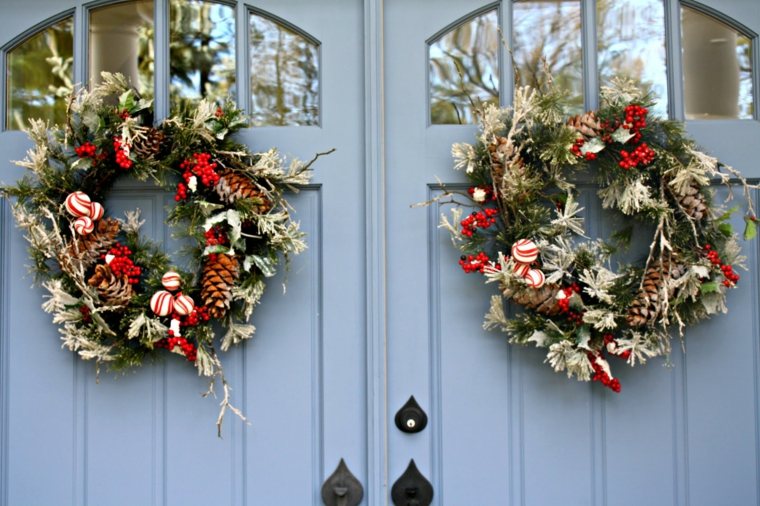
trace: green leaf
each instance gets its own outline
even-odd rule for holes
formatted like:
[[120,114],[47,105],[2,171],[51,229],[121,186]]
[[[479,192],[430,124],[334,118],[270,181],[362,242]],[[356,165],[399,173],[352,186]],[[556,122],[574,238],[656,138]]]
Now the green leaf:
[[122,110],[126,109],[126,110],[131,112],[132,108],[135,106],[134,95],[132,90],[128,90],[120,95],[119,100],[119,108]]
[[624,128],[621,126],[614,132],[613,132],[611,136],[614,141],[624,144],[636,134],[631,134],[629,129]]
[[718,292],[719,286],[717,281],[710,281],[712,282],[707,282],[702,284],[700,288],[700,290],[703,295],[705,294]]
[[[733,234],[733,228],[731,224],[729,223],[721,223],[718,227],[718,229],[723,235],[727,237],[731,237]],[[746,229],[745,232],[746,234]]]
[[595,137],[590,140],[586,142],[581,146],[580,150],[582,154],[591,153],[598,153],[603,150],[607,146],[597,137]]
[[739,208],[739,206],[734,206],[725,212],[719,217],[714,221],[719,222],[723,222],[729,219],[733,213],[737,211]]
[[756,221],[749,217],[745,217],[745,222],[744,239],[748,241],[754,239],[757,234],[757,226]]
[[265,277],[273,277],[276,273],[276,263],[272,258],[268,257],[262,257],[258,255],[250,255],[246,258],[246,262],[249,258],[261,271]]

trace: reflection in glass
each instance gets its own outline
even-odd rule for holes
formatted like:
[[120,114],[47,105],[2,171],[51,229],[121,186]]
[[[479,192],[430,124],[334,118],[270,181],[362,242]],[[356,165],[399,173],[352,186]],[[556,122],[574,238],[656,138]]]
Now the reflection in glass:
[[117,72],[125,75],[144,97],[149,98],[153,96],[154,56],[154,40],[153,0],[137,0],[94,9],[90,12],[89,35],[89,76],[92,83],[100,82],[100,71]]
[[499,104],[499,78],[498,49],[499,45],[498,18],[496,10],[491,10],[459,25],[431,44],[429,49],[430,109],[432,124],[450,124],[473,123],[473,103],[486,102]]
[[319,125],[319,55],[318,46],[313,42],[280,24],[259,15],[251,14],[250,19],[251,111],[253,124],[258,126],[271,125],[281,126],[290,125]]
[[685,114],[687,119],[752,118],[753,112],[752,67],[751,40],[733,28],[709,16],[691,8],[682,7],[682,37]]
[[23,129],[31,118],[39,118],[62,124],[65,118],[67,103],[67,96],[73,87],[73,18],[66,18],[29,38],[7,53],[7,87],[6,128],[11,129]]
[[567,91],[568,95],[566,105],[569,112],[581,112],[583,108],[583,71],[581,41],[581,8],[579,0],[521,0],[513,4],[513,51],[519,85],[528,85],[539,87],[548,73],[558,87]]
[[235,24],[234,7],[205,1],[171,0],[170,9],[170,51],[171,105],[172,111],[189,106],[206,97],[215,100],[222,100],[235,93]]
[[598,59],[600,82],[602,86],[609,85],[613,77],[622,77],[631,79],[653,94],[658,103],[652,109],[653,113],[663,117],[667,116],[668,104],[667,70],[666,65],[664,7],[663,0],[597,0]]

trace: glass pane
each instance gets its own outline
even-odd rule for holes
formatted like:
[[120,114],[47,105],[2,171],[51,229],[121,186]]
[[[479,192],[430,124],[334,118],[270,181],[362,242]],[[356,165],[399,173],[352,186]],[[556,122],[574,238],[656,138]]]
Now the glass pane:
[[431,124],[449,124],[474,123],[472,103],[487,102],[499,104],[499,78],[498,49],[500,39],[498,29],[498,16],[496,10],[491,10],[459,25],[431,44],[429,49],[430,97]]
[[751,40],[733,28],[705,14],[693,9],[682,7],[682,40],[685,113],[687,119],[711,119],[730,118],[751,119],[753,114],[752,64]]
[[171,0],[170,25],[170,53],[171,97],[172,111],[191,106],[202,98],[216,99],[222,100],[235,93],[235,21],[234,7],[203,1]]
[[260,126],[269,125],[317,125],[319,121],[319,55],[318,46],[295,32],[269,19],[251,13],[250,22],[251,57],[250,64],[252,98],[251,103],[253,123]]
[[65,120],[67,97],[73,86],[73,23],[72,18],[67,18],[34,35],[7,53],[7,87],[6,128],[11,129],[21,129],[28,125],[28,119],[39,118],[62,124]]
[[154,55],[154,39],[153,0],[139,0],[93,9],[90,14],[89,45],[90,51],[89,74],[91,83],[100,82],[100,71],[119,72],[128,77],[133,85],[145,98],[153,97]]
[[600,80],[602,86],[608,85],[613,77],[623,77],[631,79],[655,96],[657,103],[652,112],[663,117],[667,116],[668,104],[667,71],[666,65],[664,9],[663,0],[597,0],[598,59]]
[[513,52],[520,85],[539,86],[544,79],[547,70],[552,77],[554,83],[568,92],[567,106],[569,111],[574,113],[582,111],[584,107],[583,94],[583,69],[581,43],[581,8],[579,0],[523,0],[514,3],[513,8],[514,31],[513,36]]

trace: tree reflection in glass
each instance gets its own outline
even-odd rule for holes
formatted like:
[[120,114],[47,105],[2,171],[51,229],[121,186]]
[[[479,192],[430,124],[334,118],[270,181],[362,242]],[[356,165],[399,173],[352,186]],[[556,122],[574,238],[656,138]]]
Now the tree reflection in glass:
[[26,127],[30,118],[39,118],[61,124],[65,118],[67,103],[67,97],[73,87],[73,18],[66,18],[27,39],[7,53],[6,64],[7,79],[6,128],[12,130],[22,129]]
[[90,10],[89,31],[89,75],[91,84],[100,82],[100,71],[118,72],[128,77],[133,86],[146,98],[152,98],[154,83],[154,43],[153,0],[138,0],[97,8]]
[[602,86],[608,85],[613,77],[623,77],[631,79],[654,94],[657,103],[651,112],[663,117],[667,116],[668,106],[668,91],[665,46],[665,29],[663,0],[597,0],[598,59],[600,82]]
[[583,111],[583,71],[581,41],[581,8],[579,0],[521,0],[513,3],[513,48],[514,62],[517,72],[517,82],[521,85],[540,86],[548,72],[557,86],[568,93],[566,105],[569,112],[577,113]]
[[233,7],[206,1],[170,0],[170,44],[171,108],[174,113],[183,108],[189,108],[203,98],[222,100],[235,93],[235,16]]
[[499,73],[498,50],[499,46],[498,17],[495,9],[479,15],[457,26],[430,44],[429,54],[430,118],[432,124],[455,124],[474,123],[474,105],[480,103],[499,103]]
[[252,13],[250,17],[250,39],[251,113],[253,124],[259,126],[319,125],[319,47],[316,42],[309,39],[268,18]]

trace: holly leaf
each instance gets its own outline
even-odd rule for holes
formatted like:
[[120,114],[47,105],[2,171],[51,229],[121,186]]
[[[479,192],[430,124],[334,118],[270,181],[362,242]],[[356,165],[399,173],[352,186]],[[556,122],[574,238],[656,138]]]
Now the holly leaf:
[[613,132],[611,136],[614,141],[624,144],[629,140],[634,137],[635,134],[632,134],[629,129],[624,128],[621,126],[614,132]]
[[[727,237],[731,237],[733,234],[733,228],[731,224],[729,223],[721,223],[718,227],[718,229],[723,235]],[[746,235],[746,231],[745,229],[745,233]]]
[[586,142],[581,146],[580,150],[582,154],[591,153],[597,153],[603,150],[607,146],[597,137],[595,137],[590,140]]
[[250,255],[246,257],[244,264],[250,259],[259,269],[265,277],[273,277],[276,273],[276,263],[272,258],[268,257],[264,257],[257,255]]
[[703,283],[700,288],[700,290],[703,295],[706,294],[718,292],[719,288],[718,282],[714,281],[710,281],[712,282]]
[[757,235],[757,225],[755,220],[750,217],[744,217],[745,222],[744,239],[748,241],[754,239]]

